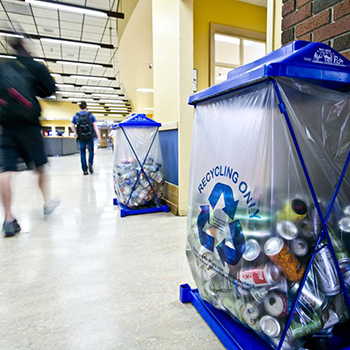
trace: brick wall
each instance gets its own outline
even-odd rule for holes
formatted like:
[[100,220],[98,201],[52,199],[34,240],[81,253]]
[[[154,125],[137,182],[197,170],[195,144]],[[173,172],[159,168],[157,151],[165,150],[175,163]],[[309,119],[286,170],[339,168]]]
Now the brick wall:
[[346,57],[350,59],[350,0],[283,0],[282,15],[282,46],[295,40],[305,40],[315,42],[323,42],[340,52]]

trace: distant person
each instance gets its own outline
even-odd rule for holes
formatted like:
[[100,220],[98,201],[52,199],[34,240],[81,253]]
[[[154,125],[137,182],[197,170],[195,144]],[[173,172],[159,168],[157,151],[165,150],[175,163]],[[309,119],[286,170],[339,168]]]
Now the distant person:
[[5,220],[3,224],[3,232],[5,236],[13,236],[22,229],[10,210],[12,197],[11,180],[13,172],[17,170],[18,159],[23,159],[29,169],[35,169],[38,176],[38,184],[44,199],[43,214],[51,214],[59,204],[59,200],[52,200],[50,193],[50,179],[44,166],[48,161],[44,148],[44,143],[39,120],[41,109],[36,97],[47,97],[55,93],[55,83],[46,66],[33,60],[25,47],[23,38],[12,38],[9,42],[16,54],[17,59],[6,62],[0,65],[0,123],[1,127],[0,146],[2,152],[3,162],[2,173],[0,177],[1,196],[5,212]]
[[[94,147],[94,138],[99,139],[99,133],[96,122],[96,118],[87,110],[87,105],[85,101],[81,101],[79,105],[80,111],[73,116],[72,123],[71,127],[78,139],[80,151],[81,159],[81,164],[82,170],[84,175],[93,174]],[[88,148],[89,154],[89,159],[87,165],[86,158],[86,148]]]

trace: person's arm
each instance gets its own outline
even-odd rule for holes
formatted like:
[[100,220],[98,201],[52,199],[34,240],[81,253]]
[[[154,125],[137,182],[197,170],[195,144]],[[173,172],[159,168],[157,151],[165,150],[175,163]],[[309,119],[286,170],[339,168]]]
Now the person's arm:
[[71,128],[76,136],[77,136],[77,131],[75,125],[76,124],[71,123]]
[[95,131],[95,134],[97,139],[100,140],[99,129],[98,131],[97,123],[95,122],[93,122],[93,127]]

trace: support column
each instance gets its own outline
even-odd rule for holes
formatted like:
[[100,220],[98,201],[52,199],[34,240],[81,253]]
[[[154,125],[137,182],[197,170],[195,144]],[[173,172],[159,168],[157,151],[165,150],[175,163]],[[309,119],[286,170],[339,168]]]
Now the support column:
[[192,88],[193,54],[193,0],[152,0],[153,32],[153,69],[154,91],[154,119],[163,123],[168,122],[178,122],[179,166],[179,203],[178,207],[179,215],[187,215],[187,210],[190,153],[192,133],[193,107],[188,106],[187,102],[189,96],[193,93]]
[[51,126],[52,135],[53,137],[56,136],[56,127],[55,126]]

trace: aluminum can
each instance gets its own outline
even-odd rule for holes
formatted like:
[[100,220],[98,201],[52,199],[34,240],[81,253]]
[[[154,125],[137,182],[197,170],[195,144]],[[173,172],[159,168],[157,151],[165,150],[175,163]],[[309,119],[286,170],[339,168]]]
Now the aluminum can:
[[244,318],[243,317],[243,311],[244,301],[241,299],[237,299],[239,300],[236,300],[234,305],[236,310],[237,317],[242,324],[246,324],[246,322]]
[[321,317],[316,313],[315,312],[312,316],[312,321],[307,324],[302,324],[298,322],[292,322],[287,332],[287,336],[289,340],[293,340],[315,333],[323,328],[323,323]]
[[286,204],[284,208],[281,211],[278,216],[279,221],[285,220],[292,221],[299,221],[305,218],[307,214],[307,206],[305,202],[299,199],[294,199]]
[[290,311],[288,307],[288,300],[287,296],[281,293],[270,292],[267,296],[264,301],[264,307],[268,314],[274,317],[282,317],[286,316],[289,311]]
[[334,326],[335,325],[340,321],[339,317],[335,311],[331,309],[327,309],[323,311],[321,315],[324,323],[323,329],[327,329]]
[[323,293],[327,296],[334,296],[340,292],[340,285],[337,273],[331,252],[327,246],[326,246],[318,252],[315,256],[314,260],[318,279],[319,287]]
[[259,256],[261,251],[259,243],[255,240],[254,239],[250,239],[246,241],[246,247],[243,257],[245,260],[250,262],[256,260]]
[[322,226],[320,218],[318,214],[317,208],[315,207],[314,207],[311,212],[311,216],[312,224],[315,240],[316,240],[321,230]]
[[339,222],[339,227],[341,231],[348,234],[349,232],[350,234],[350,216],[345,216],[347,217],[343,217]]
[[281,326],[278,320],[277,319],[267,315],[265,316],[263,316],[260,321],[260,325],[263,332],[268,336],[273,338],[277,338],[280,334],[281,330]]
[[250,291],[250,293],[254,299],[254,300],[260,304],[263,303],[264,299],[265,299],[269,292],[269,289],[266,285],[265,287],[257,288],[252,288],[248,291]]
[[276,230],[280,237],[288,241],[293,240],[298,236],[298,229],[296,225],[292,222],[290,221],[280,221],[282,222],[278,222],[277,225]]
[[[329,229],[328,228],[328,232],[334,248],[337,260],[348,258],[350,258],[350,256],[347,250],[344,240],[341,239],[333,230]],[[344,231],[341,231],[341,232],[344,237]],[[341,227],[341,222],[340,220],[339,226]]]
[[302,305],[309,306],[309,305],[316,310],[322,310],[326,307],[328,302],[326,297],[325,294],[320,291],[316,292],[307,287],[306,283],[305,285],[300,296],[299,301]]
[[254,301],[250,301],[252,302],[245,303],[242,307],[241,309],[242,315],[248,325],[252,324],[254,320],[257,320],[260,314],[260,312],[259,305]]
[[304,219],[306,220],[302,220],[299,225],[301,234],[304,239],[311,244],[314,243],[317,239],[318,234],[315,233],[316,230],[314,225],[308,220]]
[[347,288],[350,288],[350,258],[346,258],[338,260],[339,266],[342,273],[344,282]]
[[299,257],[306,256],[307,252],[308,254],[309,247],[307,243],[304,239],[298,238],[294,240],[293,240],[290,245],[292,251],[295,255]]
[[350,205],[348,205],[348,206],[344,208],[343,212],[346,216],[350,216]]
[[265,243],[264,250],[265,253],[272,262],[283,272],[284,272],[288,280],[295,282],[301,279],[305,271],[304,267],[298,260],[290,251],[286,245],[281,238],[275,237],[271,238]]
[[245,284],[253,286],[266,286],[271,285],[276,283],[280,276],[280,272],[276,266],[270,263],[261,266],[242,269],[237,273],[237,278]]

